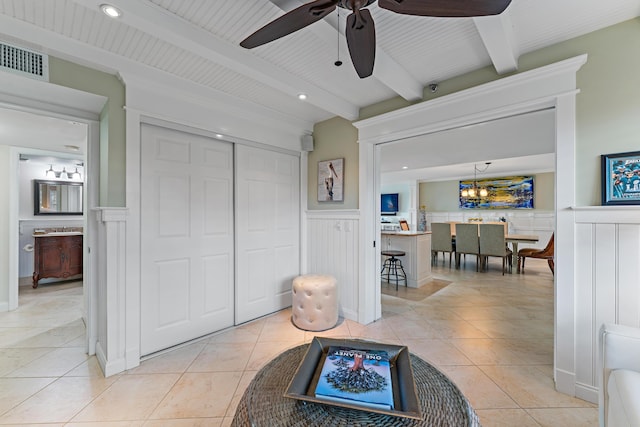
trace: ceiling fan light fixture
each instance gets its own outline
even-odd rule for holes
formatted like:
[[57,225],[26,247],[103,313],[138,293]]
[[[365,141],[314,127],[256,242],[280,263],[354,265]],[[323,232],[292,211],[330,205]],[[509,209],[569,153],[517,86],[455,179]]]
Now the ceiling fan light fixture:
[[114,6],[109,4],[101,4],[100,7],[101,11],[106,15],[111,18],[118,18],[122,16],[122,11]]

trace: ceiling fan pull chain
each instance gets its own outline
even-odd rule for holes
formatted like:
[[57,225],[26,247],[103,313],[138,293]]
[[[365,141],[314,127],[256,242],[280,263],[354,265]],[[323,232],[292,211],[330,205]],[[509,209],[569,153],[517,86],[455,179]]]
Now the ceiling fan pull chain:
[[337,59],[334,63],[334,65],[338,67],[342,65],[342,61],[340,59],[340,30],[339,32],[340,25],[340,21],[339,14],[340,10],[341,9],[337,8],[337,55]]

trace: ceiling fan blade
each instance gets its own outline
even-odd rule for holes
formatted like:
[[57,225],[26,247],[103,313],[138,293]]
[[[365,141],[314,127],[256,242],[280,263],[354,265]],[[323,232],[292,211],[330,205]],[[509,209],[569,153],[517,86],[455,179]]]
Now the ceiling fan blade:
[[351,14],[347,17],[346,32],[346,38],[352,62],[356,71],[360,78],[364,78],[370,76],[373,71],[375,59],[376,42],[375,29],[373,19],[368,9],[360,9]]
[[334,10],[339,2],[339,0],[316,0],[301,6],[283,15],[259,29],[242,41],[240,45],[245,48],[250,49],[270,42],[299,30],[323,18]]
[[378,4],[382,8],[401,14],[437,17],[467,17],[496,15],[502,13],[507,7],[512,0],[460,0],[456,1],[448,0],[378,0]]

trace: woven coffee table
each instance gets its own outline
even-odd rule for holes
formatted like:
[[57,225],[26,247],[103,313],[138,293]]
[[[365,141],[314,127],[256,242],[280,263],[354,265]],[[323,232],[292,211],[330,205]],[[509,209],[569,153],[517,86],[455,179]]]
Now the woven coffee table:
[[285,392],[307,350],[308,345],[302,345],[286,351],[278,356],[261,369],[247,388],[238,406],[232,423],[233,427],[320,426],[347,426],[362,427],[411,426],[448,427],[481,426],[476,413],[457,387],[443,374],[430,364],[412,354],[410,356],[418,398],[422,411],[422,420],[418,420],[303,401],[284,397]]

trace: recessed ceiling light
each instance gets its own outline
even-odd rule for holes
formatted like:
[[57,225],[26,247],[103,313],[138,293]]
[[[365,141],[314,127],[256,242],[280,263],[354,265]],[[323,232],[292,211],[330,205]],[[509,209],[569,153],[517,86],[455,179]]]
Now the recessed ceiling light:
[[64,145],[64,146],[67,150],[74,151],[79,151],[80,149],[80,147],[75,145]]
[[404,170],[408,169],[408,166],[402,166],[403,171]]
[[121,16],[122,16],[122,11],[121,11],[117,8],[111,5],[107,4],[103,4],[99,6],[101,7],[100,8],[104,14],[112,18],[117,18]]
[[223,138],[223,135],[221,134],[216,134],[216,136],[215,134],[216,138],[221,139]]
[[303,101],[307,99],[307,95],[304,93],[300,93],[297,95],[298,99]]

